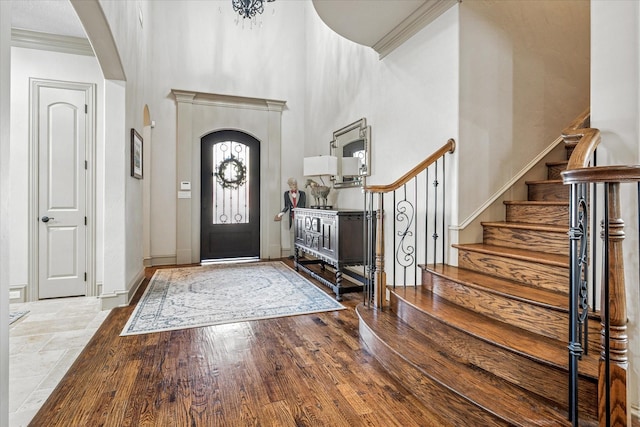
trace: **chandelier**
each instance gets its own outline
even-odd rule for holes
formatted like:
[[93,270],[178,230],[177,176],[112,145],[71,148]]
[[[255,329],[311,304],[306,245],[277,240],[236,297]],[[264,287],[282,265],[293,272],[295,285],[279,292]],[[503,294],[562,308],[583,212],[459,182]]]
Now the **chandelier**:
[[264,10],[264,2],[272,2],[276,0],[232,0],[233,10],[238,13],[241,17],[250,19],[255,17],[256,14],[262,14]]

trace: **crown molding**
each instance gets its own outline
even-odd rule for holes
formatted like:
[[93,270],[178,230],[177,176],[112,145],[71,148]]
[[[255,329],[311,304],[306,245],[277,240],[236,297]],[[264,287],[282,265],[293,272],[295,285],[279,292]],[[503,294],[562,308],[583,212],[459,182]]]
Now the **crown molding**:
[[219,94],[173,89],[171,90],[178,103],[188,103],[206,105],[213,105],[231,108],[237,108],[263,110],[282,112],[286,106],[286,101],[258,98]]
[[379,59],[383,59],[387,55],[402,44],[461,0],[437,0],[426,2],[371,47],[379,54]]
[[26,48],[50,51],[89,56],[95,56],[94,52],[91,45],[87,39],[78,37],[58,35],[33,31],[21,29],[12,28],[12,46]]

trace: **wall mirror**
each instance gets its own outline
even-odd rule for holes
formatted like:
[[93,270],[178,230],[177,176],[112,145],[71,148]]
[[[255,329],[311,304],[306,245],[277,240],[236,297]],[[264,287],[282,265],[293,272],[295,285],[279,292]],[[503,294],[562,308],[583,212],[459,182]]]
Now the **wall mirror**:
[[338,169],[338,174],[333,177],[334,187],[338,188],[359,186],[363,186],[363,176],[370,176],[371,159],[371,133],[370,126],[367,126],[365,117],[338,130],[333,133],[333,139],[330,144],[330,151],[331,155],[337,157]]

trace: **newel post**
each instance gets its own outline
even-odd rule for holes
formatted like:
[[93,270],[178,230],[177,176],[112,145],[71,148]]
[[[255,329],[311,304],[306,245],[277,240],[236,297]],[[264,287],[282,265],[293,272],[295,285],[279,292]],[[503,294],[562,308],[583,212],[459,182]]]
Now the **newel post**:
[[[626,302],[623,251],[622,244],[625,236],[624,231],[624,222],[621,218],[620,205],[620,183],[607,183],[605,189],[605,204],[607,211],[603,225],[604,229],[603,234],[605,248],[604,253],[604,283],[602,288],[601,311],[603,318],[601,337],[602,350],[599,365],[599,423],[600,427],[617,426],[627,426],[629,414],[627,413],[628,347]],[[609,361],[605,360],[608,352]]]
[[376,238],[375,261],[375,287],[374,304],[376,308],[384,309],[386,297],[386,274],[384,270],[384,259],[385,255],[384,246],[384,194],[380,193],[378,200],[378,206],[376,220]]

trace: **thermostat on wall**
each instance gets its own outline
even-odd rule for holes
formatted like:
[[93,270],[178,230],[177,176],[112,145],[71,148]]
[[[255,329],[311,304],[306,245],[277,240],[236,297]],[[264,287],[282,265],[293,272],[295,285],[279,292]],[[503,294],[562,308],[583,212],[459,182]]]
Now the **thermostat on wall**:
[[188,181],[181,181],[180,184],[180,190],[191,190],[191,183]]

